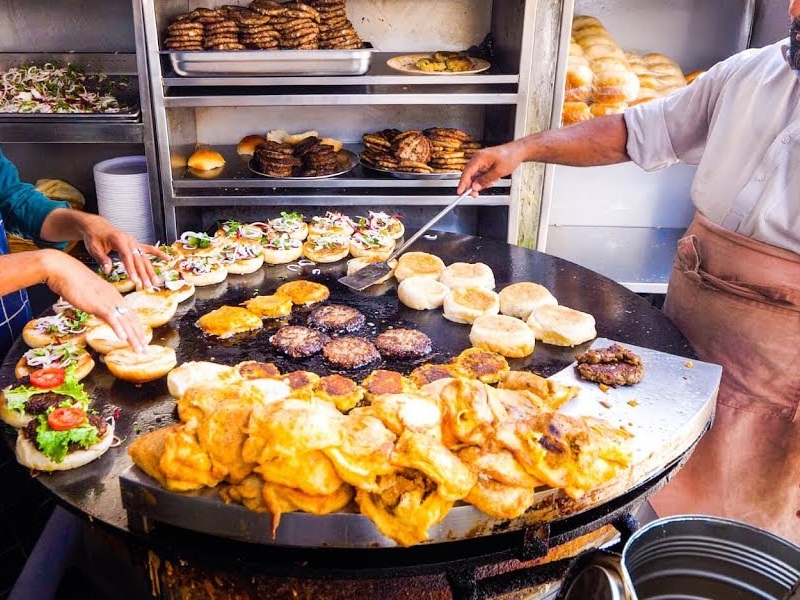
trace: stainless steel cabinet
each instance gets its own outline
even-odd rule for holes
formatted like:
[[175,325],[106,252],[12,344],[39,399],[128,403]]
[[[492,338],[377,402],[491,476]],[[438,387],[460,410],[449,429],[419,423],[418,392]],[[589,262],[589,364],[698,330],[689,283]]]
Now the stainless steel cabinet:
[[[362,133],[392,127],[404,130],[434,126],[459,127],[492,145],[526,133],[536,4],[519,0],[442,0],[421,3],[414,0],[348,0],[348,14],[364,40],[376,47],[370,71],[362,76],[256,76],[180,77],[173,71],[160,43],[166,26],[175,15],[199,6],[216,6],[213,0],[201,3],[182,0],[134,0],[135,10],[141,13],[143,45],[139,50],[149,78],[156,142],[152,156],[160,179],[160,193],[166,239],[172,239],[183,229],[207,227],[216,219],[232,217],[263,219],[289,207],[301,207],[309,213],[334,207],[351,214],[377,206],[403,215],[412,227],[450,201],[457,181],[395,179],[357,167],[346,175],[314,182],[264,178],[253,174],[235,152],[238,140],[245,135],[275,129],[297,132],[312,129],[345,142],[346,147],[358,152]],[[469,200],[444,224],[444,228],[516,241],[518,236],[521,177],[517,173],[477,200]],[[481,74],[420,76],[399,73],[386,67],[386,60],[396,54],[439,49],[462,49],[480,42],[488,32],[495,38],[495,55],[491,70]],[[227,161],[222,175],[210,180],[189,175],[182,163],[198,144],[208,145],[222,152]]]

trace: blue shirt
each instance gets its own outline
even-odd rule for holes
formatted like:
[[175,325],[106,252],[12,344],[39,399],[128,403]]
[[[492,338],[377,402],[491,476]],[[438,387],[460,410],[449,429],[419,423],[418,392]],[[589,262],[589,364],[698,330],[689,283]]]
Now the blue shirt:
[[[9,250],[6,237],[6,229],[16,235],[33,241],[38,246],[64,248],[67,244],[46,242],[39,237],[43,221],[56,208],[69,207],[69,203],[52,201],[42,194],[31,185],[20,181],[17,169],[0,151],[0,254],[6,254]],[[24,326],[32,318],[27,292],[23,289],[9,294],[0,298],[0,361],[4,357]]]

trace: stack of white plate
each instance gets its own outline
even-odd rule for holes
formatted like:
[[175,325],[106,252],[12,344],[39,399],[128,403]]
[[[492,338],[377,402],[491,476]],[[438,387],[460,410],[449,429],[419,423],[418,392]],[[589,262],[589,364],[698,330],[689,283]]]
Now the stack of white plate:
[[103,161],[94,165],[94,177],[99,214],[118,228],[136,238],[143,243],[154,244],[155,238],[149,189],[149,183],[145,156],[124,156]]

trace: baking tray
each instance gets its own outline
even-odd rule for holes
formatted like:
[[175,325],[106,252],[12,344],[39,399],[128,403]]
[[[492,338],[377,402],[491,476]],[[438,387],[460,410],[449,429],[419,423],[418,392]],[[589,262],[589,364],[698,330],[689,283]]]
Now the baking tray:
[[[629,446],[634,458],[629,473],[579,500],[568,500],[560,490],[541,486],[535,493],[533,507],[520,517],[509,521],[489,516],[471,505],[460,503],[451,509],[441,522],[431,527],[429,543],[459,540],[489,535],[495,532],[521,529],[534,523],[572,516],[616,497],[654,477],[691,447],[705,429],[713,413],[722,367],[634,345],[624,344],[641,356],[646,369],[644,378],[638,385],[602,391],[596,384],[577,379],[574,362],[552,377],[557,381],[580,387],[580,393],[558,410],[566,414],[602,418],[634,434]],[[393,547],[395,543],[381,534],[372,522],[352,505],[339,512],[326,515],[292,512],[283,514],[274,539],[271,534],[271,515],[253,512],[238,504],[225,504],[218,496],[218,488],[207,488],[197,492],[177,493],[166,490],[135,466],[130,466],[119,477],[123,506],[130,514],[215,536],[254,543],[301,547],[357,548]],[[592,348],[606,347],[613,343],[610,339],[598,338],[591,344]]]
[[462,171],[456,171],[444,173],[427,173],[407,172],[385,169],[373,166],[359,160],[359,163],[363,168],[380,173],[383,173],[398,179],[417,180],[456,180],[461,179]]
[[168,55],[173,69],[177,75],[186,77],[207,76],[271,76],[278,75],[315,76],[360,75],[367,73],[371,65],[374,49],[366,46],[361,49],[339,50],[332,49],[320,50],[254,50],[232,51],[190,51],[186,52],[166,51],[161,53]]

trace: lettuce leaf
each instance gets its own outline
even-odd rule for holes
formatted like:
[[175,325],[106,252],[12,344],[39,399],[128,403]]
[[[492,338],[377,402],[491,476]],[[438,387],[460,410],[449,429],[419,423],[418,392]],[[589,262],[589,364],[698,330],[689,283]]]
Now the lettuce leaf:
[[71,443],[76,443],[85,449],[99,442],[98,431],[94,426],[87,423],[66,431],[56,431],[49,428],[46,415],[38,415],[39,423],[36,430],[36,445],[43,454],[56,463],[61,463],[65,458]]
[[74,365],[70,365],[66,371],[65,381],[60,385],[54,388],[47,390],[28,385],[20,385],[15,387],[7,388],[4,393],[9,411],[16,411],[20,414],[24,413],[25,405],[30,397],[41,393],[52,392],[71,397],[82,404],[85,408],[89,405],[90,401],[88,394],[85,390],[83,384],[75,378],[75,370]]

